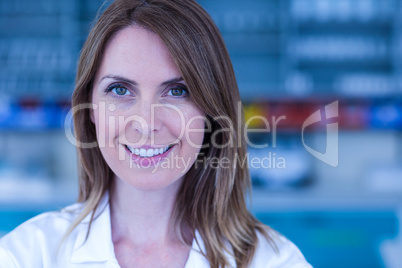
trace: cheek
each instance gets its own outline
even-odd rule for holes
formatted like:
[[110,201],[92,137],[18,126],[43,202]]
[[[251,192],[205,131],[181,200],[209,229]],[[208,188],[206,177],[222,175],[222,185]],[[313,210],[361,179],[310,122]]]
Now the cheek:
[[175,138],[179,138],[187,147],[188,144],[198,150],[202,144],[203,139],[205,130],[205,116],[203,112],[196,108],[192,105],[181,106],[178,110],[168,109],[164,110],[161,114],[160,123],[169,129],[169,131]]
[[185,139],[188,144],[195,149],[199,149],[201,147],[203,140],[205,132],[205,120],[203,116],[204,115],[195,115],[197,116],[188,119],[187,121],[185,135]]
[[116,136],[119,131],[117,124],[117,120],[118,116],[116,112],[112,112],[105,108],[100,105],[99,104],[98,109],[94,109],[92,113],[94,121],[96,128],[96,133],[98,144],[100,148],[111,148],[115,147],[112,139]]

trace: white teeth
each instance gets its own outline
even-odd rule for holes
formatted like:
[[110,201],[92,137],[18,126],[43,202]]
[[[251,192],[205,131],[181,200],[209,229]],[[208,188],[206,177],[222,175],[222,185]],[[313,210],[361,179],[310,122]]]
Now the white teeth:
[[154,155],[154,150],[152,149],[148,149],[147,151],[147,155],[146,153],[147,157],[150,157]]
[[143,157],[152,157],[157,155],[162,154],[167,151],[167,150],[171,147],[167,146],[163,148],[156,149],[156,148],[147,150],[142,148],[140,149],[127,146],[127,148],[134,154]]

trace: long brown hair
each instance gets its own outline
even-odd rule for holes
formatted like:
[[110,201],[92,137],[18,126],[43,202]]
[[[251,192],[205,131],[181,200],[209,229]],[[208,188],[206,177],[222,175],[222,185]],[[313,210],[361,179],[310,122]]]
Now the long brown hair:
[[[99,18],[90,33],[80,55],[72,103],[73,107],[91,102],[91,96],[94,79],[99,68],[106,43],[118,32],[124,28],[134,24],[139,25],[159,35],[170,52],[188,87],[192,98],[212,122],[212,132],[204,134],[204,144],[211,144],[212,138],[218,143],[223,144],[229,141],[227,146],[208,146],[201,151],[198,157],[205,162],[212,158],[219,159],[230,159],[226,168],[214,168],[210,165],[193,165],[186,175],[179,191],[172,216],[183,242],[191,245],[192,236],[188,236],[184,230],[198,231],[205,245],[205,256],[212,267],[229,267],[229,262],[224,252],[233,252],[237,267],[245,267],[250,264],[258,243],[257,232],[261,233],[268,241],[272,242],[266,227],[252,216],[246,207],[245,196],[250,187],[250,179],[246,162],[246,147],[243,128],[243,118],[238,88],[229,55],[220,33],[210,17],[202,7],[192,0],[117,0],[111,4]],[[81,145],[78,149],[80,167],[79,184],[79,202],[85,202],[85,208],[70,228],[67,235],[92,211],[92,216],[101,198],[110,187],[114,175],[103,158],[98,147],[84,149]],[[74,115],[74,123],[76,139],[84,143],[96,141],[95,127],[90,118],[90,110],[79,110]],[[215,118],[228,118],[231,120],[219,120]],[[228,242],[232,248],[225,248]]]

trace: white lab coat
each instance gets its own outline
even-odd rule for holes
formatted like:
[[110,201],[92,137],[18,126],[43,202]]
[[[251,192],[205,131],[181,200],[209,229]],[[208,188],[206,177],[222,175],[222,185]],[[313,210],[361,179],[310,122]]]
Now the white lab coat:
[[[111,235],[109,200],[107,193],[102,199],[92,224],[88,238],[85,242],[87,233],[90,214],[77,226],[60,247],[56,262],[56,255],[61,239],[79,211],[82,204],[75,204],[68,207],[59,212],[49,212],[41,214],[27,221],[0,239],[0,268],[50,268],[61,267],[82,268],[95,267],[120,268],[115,256]],[[279,250],[279,255],[275,252],[266,240],[259,236],[259,245],[255,254],[251,267],[256,268],[283,268],[311,268],[297,247],[283,236],[275,235],[275,242]],[[200,234],[196,233],[200,246],[194,240],[185,268],[198,268],[209,267],[209,263],[200,252],[204,247]],[[229,261],[234,266],[234,259],[228,254]]]

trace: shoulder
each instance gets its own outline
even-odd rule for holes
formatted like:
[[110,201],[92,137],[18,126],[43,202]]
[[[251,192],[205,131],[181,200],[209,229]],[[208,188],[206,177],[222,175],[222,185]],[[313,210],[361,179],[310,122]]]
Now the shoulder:
[[25,267],[33,267],[33,263],[43,267],[44,266],[43,261],[46,259],[50,259],[52,254],[55,254],[59,244],[67,230],[78,214],[81,208],[81,204],[74,204],[60,211],[50,212],[43,213],[25,222],[0,239],[0,259],[10,265],[6,267],[24,267],[23,262],[24,259],[30,260],[30,265]]
[[252,263],[251,267],[260,267],[281,268],[285,268],[289,267],[296,268],[310,268],[312,267],[306,260],[301,252],[298,247],[285,237],[272,229],[268,229],[267,231],[272,240],[270,241],[265,238],[264,235],[258,232],[258,244]]

